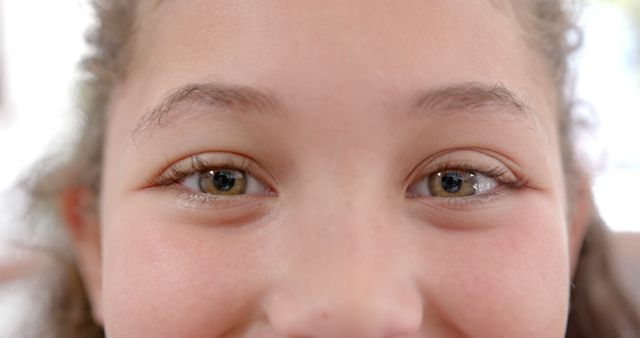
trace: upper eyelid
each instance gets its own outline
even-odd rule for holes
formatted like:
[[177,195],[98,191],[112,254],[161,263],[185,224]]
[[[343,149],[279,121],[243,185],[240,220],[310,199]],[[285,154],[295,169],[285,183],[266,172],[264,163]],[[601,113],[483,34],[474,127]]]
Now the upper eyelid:
[[[175,179],[179,174],[182,179],[187,176],[187,170],[189,175],[198,173],[208,169],[229,169],[245,171],[270,189],[275,191],[273,184],[275,180],[269,172],[263,169],[250,158],[246,156],[228,152],[204,152],[183,158],[170,164],[159,173],[153,183],[153,185],[164,185],[173,183],[177,183]],[[207,157],[215,157],[215,159],[207,159]]]
[[251,173],[251,165],[247,161],[242,158],[238,159],[234,157],[228,157],[224,163],[218,164],[210,164],[203,160],[201,156],[195,155],[190,157],[191,164],[191,168],[204,171],[204,170],[219,169],[239,170],[244,171]]
[[[493,178],[497,178],[502,175],[506,174],[510,174],[514,180],[518,180],[520,178],[505,165],[501,163],[495,166],[483,168],[483,165],[475,164],[471,164],[472,161],[446,160],[444,161],[439,161],[434,164],[427,161],[415,168],[409,178],[408,182],[409,186],[413,184],[417,181],[425,178],[438,171],[449,170],[455,170],[475,172]],[[500,171],[500,175],[496,175],[497,171]]]
[[[417,164],[409,173],[405,178],[406,186],[413,184],[416,180],[425,176],[431,171],[457,167],[459,169],[475,170],[481,173],[484,171],[489,171],[498,167],[505,169],[505,172],[513,176],[513,178],[521,181],[528,182],[528,177],[516,162],[508,156],[483,148],[470,148],[462,147],[460,148],[446,149],[432,154]],[[491,166],[486,163],[490,161],[497,164]],[[461,156],[461,153],[468,153],[473,155],[467,155]],[[472,156],[477,158],[473,160]],[[477,159],[478,156],[483,159]]]
[[[487,175],[498,171],[506,173],[508,169],[503,165],[497,165],[492,167],[488,167],[484,168],[481,166],[472,165],[467,163],[462,163],[458,164],[454,162],[453,163],[445,162],[437,165],[433,168],[428,169],[426,175],[432,174],[436,172],[443,171],[457,171],[470,172]],[[501,170],[504,168],[506,170]]]
[[[418,180],[423,178],[437,170],[452,169],[474,171],[482,175],[502,167],[505,173],[512,177],[517,187],[528,183],[528,179],[497,158],[482,151],[467,149],[455,149],[436,153],[421,162],[409,172],[405,180],[405,189],[407,189]],[[207,151],[185,157],[166,165],[159,174],[153,175],[154,179],[147,180],[149,187],[167,184],[167,173],[186,161],[195,163],[204,168],[222,168],[243,170],[257,179],[272,191],[277,192],[276,186],[280,183],[268,170],[263,169],[254,159],[246,155],[225,151]],[[496,165],[492,166],[486,165],[487,161],[466,159],[449,159],[451,154],[455,154],[459,151],[470,152],[477,152],[486,157],[492,158]],[[207,156],[216,157],[216,160],[206,161]]]

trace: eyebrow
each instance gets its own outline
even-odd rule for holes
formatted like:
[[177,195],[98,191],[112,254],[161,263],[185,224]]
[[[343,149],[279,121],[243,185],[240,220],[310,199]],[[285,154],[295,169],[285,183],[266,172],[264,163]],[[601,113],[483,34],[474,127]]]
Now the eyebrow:
[[135,142],[144,132],[149,132],[156,126],[164,126],[169,124],[169,115],[181,105],[186,104],[191,104],[244,113],[254,112],[263,114],[276,115],[281,108],[274,96],[254,88],[242,86],[232,86],[215,83],[203,83],[201,84],[188,84],[177,88],[170,92],[156,105],[144,114],[140,119],[132,133],[132,138]]
[[[169,125],[171,121],[169,117],[181,104],[191,104],[222,109],[239,113],[253,113],[276,116],[283,108],[275,96],[255,88],[244,86],[227,85],[213,82],[198,84],[188,84],[177,88],[170,92],[156,105],[141,117],[131,136],[134,142],[145,132],[149,132],[156,126],[164,126]],[[511,90],[501,83],[491,85],[477,82],[468,82],[429,90],[415,95],[410,103],[410,114],[420,115],[438,113],[452,113],[461,112],[482,114],[488,110],[503,112],[526,119],[537,121],[537,118],[525,101],[521,99]]]
[[509,89],[503,83],[498,83],[490,85],[477,82],[470,82],[443,87],[418,94],[413,101],[412,110],[421,114],[425,113],[442,112],[450,113],[454,112],[485,111],[489,109],[494,110],[504,110],[520,117],[536,119],[534,113],[525,100],[518,97],[515,92]]

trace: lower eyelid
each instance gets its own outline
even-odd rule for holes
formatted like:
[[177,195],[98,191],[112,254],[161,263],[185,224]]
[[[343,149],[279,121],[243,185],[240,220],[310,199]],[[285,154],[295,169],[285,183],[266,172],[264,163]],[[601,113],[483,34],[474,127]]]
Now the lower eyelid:
[[200,193],[196,193],[189,191],[181,191],[175,196],[179,207],[187,209],[210,209],[214,210],[219,209],[224,209],[245,208],[250,205],[263,201],[265,196],[257,195],[233,195],[229,196],[219,195],[207,195]]
[[415,200],[420,203],[431,207],[444,208],[456,211],[465,211],[488,207],[492,205],[492,204],[510,196],[515,192],[514,190],[504,186],[499,186],[493,191],[479,195],[473,195],[464,197],[450,198],[435,197],[431,196],[423,197],[414,197]]

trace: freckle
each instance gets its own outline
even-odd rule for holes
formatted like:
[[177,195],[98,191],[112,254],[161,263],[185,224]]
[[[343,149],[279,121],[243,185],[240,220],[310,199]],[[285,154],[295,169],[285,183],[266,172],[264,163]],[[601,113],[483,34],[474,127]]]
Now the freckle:
[[326,311],[322,311],[321,315],[321,319],[324,320],[328,320],[330,316],[329,312],[325,310]]

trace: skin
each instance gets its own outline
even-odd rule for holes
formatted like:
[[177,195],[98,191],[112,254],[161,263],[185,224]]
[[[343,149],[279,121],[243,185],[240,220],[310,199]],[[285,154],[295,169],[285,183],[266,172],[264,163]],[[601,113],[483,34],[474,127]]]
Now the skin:
[[[462,1],[241,1],[175,1],[145,8],[128,72],[116,87],[109,107],[99,218],[68,214],[82,272],[89,288],[95,317],[112,337],[563,337],[567,317],[574,231],[568,223],[553,96],[547,68],[522,37],[518,17],[508,4]],[[197,154],[249,163],[249,169],[265,189],[252,194],[211,199],[181,183],[165,184],[158,177],[184,159]],[[412,194],[427,175],[452,164],[481,171],[501,167],[501,179],[519,177],[522,184],[513,188],[499,182],[492,192],[458,199]],[[249,88],[269,96],[270,105],[231,101],[228,105],[192,97],[155,110],[176,88],[196,83],[210,89]],[[521,106],[505,101],[464,106],[462,98],[441,89],[470,85],[486,90],[505,88]],[[432,104],[417,105],[411,101],[426,92]],[[472,102],[478,101],[477,92],[462,91]]]

